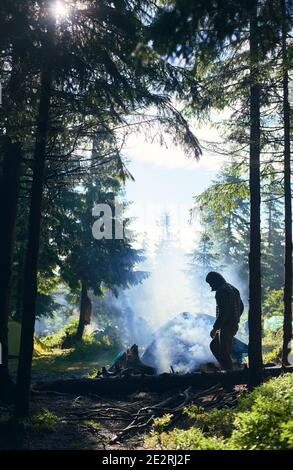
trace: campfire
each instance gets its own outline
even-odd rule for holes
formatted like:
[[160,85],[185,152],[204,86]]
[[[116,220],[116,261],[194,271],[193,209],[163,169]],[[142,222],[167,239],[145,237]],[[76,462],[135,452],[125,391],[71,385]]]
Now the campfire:
[[[209,346],[210,339],[208,334],[211,329],[214,322],[214,317],[204,314],[192,314],[188,312],[183,312],[173,318],[157,330],[154,334],[152,340],[140,359],[138,344],[134,344],[123,352],[119,354],[110,368],[104,368],[98,373],[98,377],[105,377],[114,376],[121,377],[133,375],[154,375],[164,373],[184,373],[200,371],[217,371],[218,367],[210,351]],[[236,365],[240,366],[243,355],[247,354],[248,349],[246,344],[234,337],[233,343],[232,356]]]
[[[193,372],[208,371],[217,371],[218,367],[210,351],[209,344],[210,343],[209,332],[212,328],[214,321],[214,317],[204,314],[192,314],[188,312],[183,312],[173,318],[157,330],[154,334],[152,340],[140,358],[138,345],[134,344],[127,350],[119,354],[110,368],[103,368],[98,376],[103,377],[116,376],[120,377],[132,375],[152,375],[164,373],[177,373],[181,374]],[[243,355],[246,355],[248,350],[247,345],[237,338],[233,338],[232,357],[236,366],[241,365]]]

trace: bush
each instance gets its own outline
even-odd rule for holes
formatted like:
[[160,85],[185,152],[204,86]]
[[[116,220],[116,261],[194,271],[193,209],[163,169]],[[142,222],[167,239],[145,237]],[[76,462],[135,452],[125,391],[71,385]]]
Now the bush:
[[201,430],[195,427],[191,427],[190,429],[184,431],[176,428],[172,431],[159,433],[153,430],[150,435],[146,438],[145,442],[148,448],[154,449],[175,450],[221,450],[225,449],[225,444],[224,439],[215,437],[206,437]]
[[56,332],[52,333],[47,336],[42,338],[42,342],[47,346],[50,348],[61,348],[64,340],[66,337],[74,335],[77,329],[78,323],[78,318],[76,318]]
[[80,360],[87,361],[97,359],[97,356],[100,354],[103,347],[101,343],[91,338],[85,337],[81,341],[77,342],[71,350],[69,350],[65,357],[71,361],[76,361]]
[[263,315],[265,319],[276,315],[282,317],[283,315],[283,296],[284,294],[283,289],[275,290],[277,289],[266,289],[265,292],[263,306]]
[[259,450],[264,449],[268,450],[293,449],[292,442],[288,435],[288,430],[292,429],[293,417],[293,398],[292,394],[293,382],[293,378],[290,373],[280,378],[273,379],[257,388],[249,395],[240,401],[233,425],[234,428],[229,445],[236,449],[254,449]]
[[276,346],[276,347],[269,351],[264,354],[263,357],[264,364],[273,363],[277,364],[282,362],[281,360],[281,356],[282,350],[281,346]]
[[74,336],[76,332],[78,324],[78,319],[75,319],[65,326],[57,332],[53,333],[42,339],[42,341],[46,347],[53,348],[57,348],[61,349],[67,341],[71,346],[65,349],[61,359],[71,361],[89,361],[96,360],[98,356],[105,356],[112,360],[121,350],[121,346],[116,337],[104,334],[98,339],[96,339],[94,334],[90,333],[84,332],[82,340],[78,341],[74,341]]
[[293,449],[293,398],[292,394],[293,384],[293,375],[287,374],[281,377],[272,379],[258,387],[252,392],[243,396],[235,409],[212,410],[206,413],[200,408],[193,406],[187,407],[186,412],[194,421],[193,425],[187,430],[175,429],[169,432],[163,431],[159,432],[155,427],[146,439],[146,444],[155,448],[198,450],[224,449],[237,450],[270,450]]
[[[197,416],[196,421],[197,424],[208,436],[228,437],[231,435],[231,428],[232,430],[234,416],[230,409],[223,409],[219,410],[215,409],[207,413],[202,413]],[[189,412],[187,409],[187,415]]]

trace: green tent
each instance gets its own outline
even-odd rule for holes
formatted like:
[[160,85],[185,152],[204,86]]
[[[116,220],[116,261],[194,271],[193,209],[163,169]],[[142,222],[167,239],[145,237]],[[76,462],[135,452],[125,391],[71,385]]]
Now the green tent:
[[18,356],[19,354],[20,343],[21,331],[21,324],[18,322],[14,321],[10,321],[8,325],[9,330],[8,331],[9,351],[9,355],[12,356]]

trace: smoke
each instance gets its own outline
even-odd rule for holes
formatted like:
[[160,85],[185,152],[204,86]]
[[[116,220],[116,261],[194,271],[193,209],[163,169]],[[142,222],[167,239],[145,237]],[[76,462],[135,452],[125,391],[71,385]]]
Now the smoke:
[[[190,259],[178,240],[170,237],[157,243],[153,252],[149,253],[146,264],[142,267],[150,272],[150,276],[141,284],[125,291],[125,298],[129,307],[136,318],[145,320],[145,325],[143,330],[136,329],[135,341],[141,347],[146,345],[145,337],[151,338],[149,346],[142,357],[145,362],[157,367],[158,372],[169,372],[171,365],[176,371],[185,372],[197,369],[203,364],[216,362],[210,350],[210,334],[215,318],[216,305],[214,297],[215,293],[210,291],[210,287],[205,281],[205,276],[196,277],[192,276],[190,268]],[[240,279],[238,267],[232,266],[221,271],[226,280],[238,288],[245,303],[246,287]],[[133,330],[129,325],[129,333]],[[147,354],[150,348],[152,354]]]
[[145,363],[156,368],[159,373],[170,371],[171,365],[176,372],[188,372],[199,369],[201,365],[208,363],[216,363],[209,346],[210,340],[209,333],[212,327],[214,320],[212,316],[201,314],[192,314],[188,312],[182,312],[164,325],[155,333],[153,341],[146,350],[142,358]]
[[152,330],[148,321],[136,312],[132,307],[131,303],[127,297],[126,293],[127,291],[120,290],[118,296],[116,296],[110,291],[107,292],[104,297],[100,298],[96,297],[92,297],[93,312],[91,325],[87,326],[87,331],[92,331],[100,329],[104,330],[109,327],[116,327],[118,336],[123,347],[128,347],[134,343],[138,343],[140,347],[146,347],[150,342],[152,338]]
[[[136,330],[136,341],[139,347],[153,345],[152,351],[154,356],[151,362],[156,365],[158,372],[169,372],[171,364],[176,370],[184,372],[195,368],[199,363],[212,362],[213,358],[209,348],[209,333],[211,328],[202,320],[197,324],[192,321],[193,317],[183,316],[178,317],[179,312],[190,312],[195,314],[200,312],[200,301],[199,288],[195,284],[190,272],[189,260],[186,253],[177,239],[161,240],[155,247],[153,253],[148,253],[147,261],[142,268],[150,272],[150,276],[143,283],[125,291],[125,297],[136,318],[140,318],[144,320],[147,326],[143,331]],[[213,296],[209,300],[209,307],[206,313],[213,315],[215,308]],[[143,359],[147,364],[148,360],[147,355],[143,355]],[[151,339],[147,345],[145,340],[146,336]],[[208,293],[207,284],[205,284],[207,295]]]
[[[175,241],[163,242],[158,245],[153,255],[148,258],[148,264],[142,267],[150,272],[149,278],[144,281],[143,283],[132,288],[126,292],[126,296],[130,305],[137,315],[145,319],[150,325],[153,332],[180,312],[185,311],[195,312],[199,311],[200,305],[197,286],[193,285],[191,277],[189,273],[189,261],[183,249]],[[212,313],[215,309],[210,300],[210,310]]]

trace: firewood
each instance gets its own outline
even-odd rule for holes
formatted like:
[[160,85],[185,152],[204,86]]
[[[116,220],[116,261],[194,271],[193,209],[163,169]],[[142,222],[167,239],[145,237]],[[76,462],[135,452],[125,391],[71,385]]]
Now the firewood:
[[[94,394],[101,395],[114,396],[134,393],[138,391],[155,392],[161,393],[168,390],[185,389],[190,386],[204,390],[215,385],[229,386],[239,384],[248,384],[249,369],[243,369],[228,372],[220,371],[222,372],[179,374],[165,374],[153,376],[108,377],[93,379],[69,379],[52,381],[35,383],[33,387],[35,391],[45,390],[80,395]],[[264,368],[264,378],[276,377],[284,373],[293,372],[293,366],[284,368],[276,367]]]

